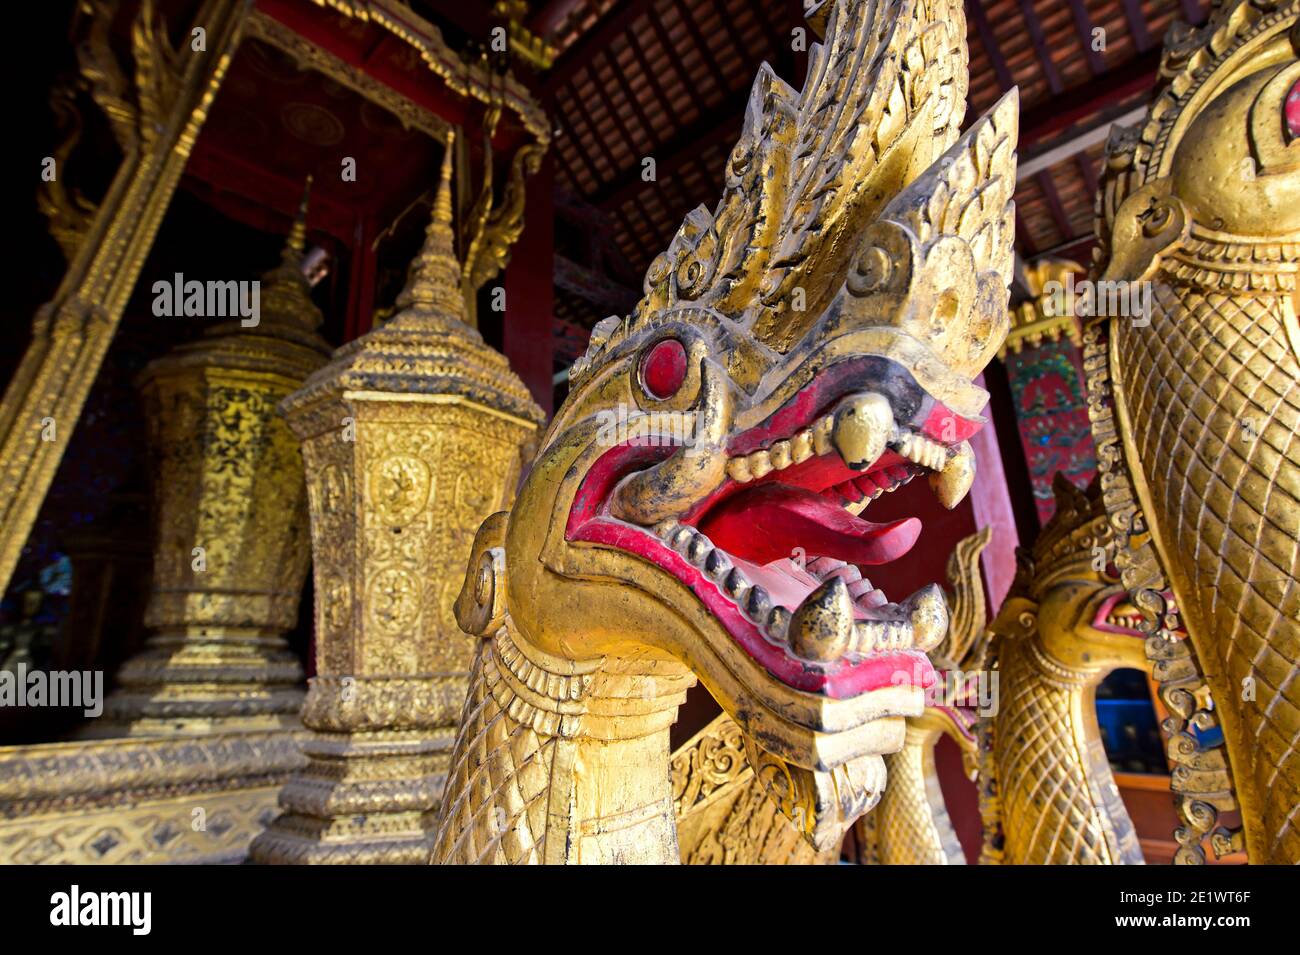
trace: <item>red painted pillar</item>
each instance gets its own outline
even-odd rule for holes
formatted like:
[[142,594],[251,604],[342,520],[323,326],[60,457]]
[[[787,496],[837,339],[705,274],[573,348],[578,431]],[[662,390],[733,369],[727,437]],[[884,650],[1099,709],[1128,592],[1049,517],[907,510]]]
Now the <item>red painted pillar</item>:
[[350,341],[369,331],[372,324],[376,288],[377,256],[372,247],[376,233],[376,226],[372,217],[358,217],[355,228],[350,268],[348,309],[345,319],[344,341]]
[[506,297],[503,334],[504,351],[512,367],[528,387],[534,399],[548,415],[553,411],[553,297],[554,251],[553,213],[554,153],[550,150],[536,173],[528,180],[526,188],[524,230],[513,248],[505,274]]

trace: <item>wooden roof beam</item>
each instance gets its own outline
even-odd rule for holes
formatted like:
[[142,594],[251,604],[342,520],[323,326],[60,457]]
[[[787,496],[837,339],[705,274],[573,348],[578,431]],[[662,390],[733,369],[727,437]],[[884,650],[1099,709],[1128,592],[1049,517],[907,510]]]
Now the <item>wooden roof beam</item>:
[[1022,180],[1085,152],[1093,146],[1106,140],[1115,125],[1127,125],[1140,121],[1147,112],[1146,105],[1140,105],[1118,116],[1107,116],[1103,114],[1099,122],[1059,142],[1048,144],[1040,151],[1027,151],[1017,163],[1017,180]]
[[[625,97],[628,101],[645,131],[647,138],[653,140],[656,136],[656,130],[652,121],[646,112],[641,101],[632,88],[630,82],[619,64],[617,57],[607,48],[604,52],[604,63],[610,70]],[[633,142],[629,137],[629,147]]]
[[[739,108],[722,109],[705,114],[666,143],[658,145],[648,153],[655,159],[656,181],[661,183],[666,176],[692,161],[709,148],[724,142],[730,143],[736,139],[748,98],[748,90]],[[642,180],[642,166],[640,160],[588,198],[592,204],[603,209],[617,208],[650,184]]]
[[660,81],[657,72],[651,66],[639,38],[634,33],[628,36],[629,47],[649,84],[652,91],[660,105],[672,103]]
[[1021,210],[1018,205],[1015,211],[1015,224],[1016,228],[1015,243],[1023,252],[1028,259],[1037,256],[1037,247],[1022,216]]
[[1123,4],[1126,20],[1138,52],[1144,52],[1152,47],[1154,43],[1145,17],[1143,13],[1140,0],[1123,0]]
[[1047,138],[1104,109],[1135,95],[1150,91],[1156,81],[1160,60],[1160,50],[1155,48],[1089,82],[1073,88],[1021,113],[1019,148],[1023,151]]
[[640,297],[637,290],[624,285],[603,272],[598,272],[558,254],[554,257],[554,280],[556,287],[577,296],[607,313],[625,314],[633,308]]
[[994,68],[1001,90],[1005,92],[1015,85],[1015,81],[993,33],[991,26],[981,0],[968,0],[967,6],[983,46]]
[[1095,49],[1093,43],[1093,35],[1094,27],[1086,7],[1084,0],[1069,0],[1069,4],[1080,43],[1091,72],[1095,76],[1100,76],[1106,73],[1105,59],[1101,52]]
[[[588,131],[588,138],[584,141],[589,144],[594,143],[598,146],[613,175],[617,175],[619,167],[606,137],[602,135],[600,129],[595,122],[582,98],[574,97],[571,101],[576,115],[582,120]],[[604,182],[604,176],[599,176],[596,181],[598,185]]]
[[545,39],[550,37],[569,17],[577,7],[581,5],[582,0],[549,0],[529,17],[528,26],[533,33]]
[[1045,169],[1036,174],[1035,180],[1043,195],[1049,212],[1058,234],[1062,240],[1068,239],[1072,234],[1069,219],[1049,170]]
[[704,62],[708,65],[720,92],[724,94],[728,91],[728,85],[726,77],[718,63],[717,58],[709,48],[708,43],[699,26],[691,15],[688,8],[682,0],[672,0],[674,8],[694,42]]
[[1018,0],[1022,15],[1038,60],[1052,94],[1057,95],[1063,91],[1064,85],[1047,43],[1045,32],[1034,8],[1031,0]]
[[598,51],[605,49],[627,33],[633,22],[653,6],[654,0],[624,0],[615,4],[605,16],[575,44],[563,53],[547,74],[541,86],[541,95],[547,97],[568,82],[574,74],[588,64]]

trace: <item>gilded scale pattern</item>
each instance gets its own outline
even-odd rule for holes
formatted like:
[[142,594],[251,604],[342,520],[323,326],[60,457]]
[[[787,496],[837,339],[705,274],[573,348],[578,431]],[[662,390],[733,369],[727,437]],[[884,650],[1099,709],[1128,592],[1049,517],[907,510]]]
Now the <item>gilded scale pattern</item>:
[[984,827],[983,864],[1139,864],[1144,860],[1131,821],[1119,796],[1097,728],[1095,687],[1118,666],[1149,670],[1143,635],[1135,629],[1140,614],[1109,569],[1116,544],[1096,483],[1085,493],[1058,474],[1055,482],[1056,512],[1030,552],[1020,551],[1017,579],[996,618],[986,626],[978,559],[989,532],[961,541],[950,560],[949,577],[954,593],[949,636],[932,654],[938,667],[970,678],[987,669],[995,675],[995,713],[977,719],[974,699],[949,701],[909,720],[907,741],[900,752],[886,758],[891,781],[876,811],[857,828],[860,861],[881,864],[964,864],[965,856],[948,817],[934,762],[933,748],[941,733],[954,738],[979,786]]
[[[1222,0],[1203,29],[1175,33],[1162,61],[1162,88],[1142,125],[1112,139],[1099,207],[1102,248],[1094,273],[1103,280],[1150,282],[1153,302],[1149,327],[1115,316],[1087,330],[1092,411],[1107,504],[1129,550],[1120,557],[1123,579],[1155,625],[1150,650],[1171,720],[1167,726],[1180,817],[1178,862],[1203,862],[1202,840],[1215,826],[1217,812],[1240,806],[1244,832],[1214,831],[1216,853],[1246,846],[1253,862],[1300,862],[1300,573],[1300,338],[1295,301],[1300,253],[1300,144],[1285,115],[1286,98],[1300,80],[1300,5],[1293,0]],[[1227,751],[1200,745],[1190,729],[1223,728]]]
[[965,856],[947,811],[936,768],[934,748],[942,735],[947,735],[961,749],[963,761],[973,775],[976,758],[975,726],[979,701],[970,698],[966,681],[977,680],[988,664],[987,610],[979,561],[993,534],[987,527],[959,542],[948,562],[947,571],[951,591],[948,635],[930,654],[940,679],[951,685],[958,696],[937,701],[920,716],[908,719],[907,737],[900,752],[885,757],[890,782],[876,810],[856,827],[859,860],[883,864],[965,864]]
[[1058,473],[1054,486],[1056,511],[1029,553],[1021,551],[1018,578],[991,627],[991,656],[999,673],[1000,705],[980,732],[980,785],[991,808],[986,812],[983,862],[1017,864],[1140,864],[1144,860],[1135,832],[1113,778],[1098,728],[1094,690],[1117,667],[1148,670],[1144,637],[1135,627],[1139,613],[1129,602],[1121,583],[1108,572],[1116,546],[1096,482],[1084,493]]

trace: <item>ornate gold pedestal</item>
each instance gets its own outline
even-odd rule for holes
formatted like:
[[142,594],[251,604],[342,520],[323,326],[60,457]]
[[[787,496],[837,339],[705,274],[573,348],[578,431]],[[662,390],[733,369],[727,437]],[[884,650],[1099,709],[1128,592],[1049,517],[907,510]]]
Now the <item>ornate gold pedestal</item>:
[[138,738],[0,748],[0,864],[70,863],[85,864],[144,863],[230,863],[243,861],[251,838],[274,816],[277,788],[303,760],[290,732],[244,732],[200,737]]
[[338,351],[333,361],[281,406],[302,443],[307,470],[314,560],[317,676],[312,680],[302,719],[316,733],[302,743],[309,764],[284,787],[280,800],[285,812],[254,843],[250,857],[259,862],[426,862],[450,746],[465,696],[474,643],[457,627],[452,610],[475,531],[485,517],[510,503],[520,471],[521,449],[530,442],[544,417],[506,362],[467,323],[451,229],[451,148],[449,144],[432,222],[392,321]]
[[301,667],[282,636],[294,624],[309,559],[305,488],[297,442],[275,410],[278,402],[328,359],[328,345],[315,333],[322,317],[310,300],[300,264],[304,245],[305,202],[279,266],[261,279],[259,323],[247,328],[234,319],[148,366],[141,380],[153,444],[156,521],[153,581],[145,622],[152,632],[144,651],[125,664],[103,714],[83,735],[93,737],[133,737],[0,749],[0,863],[240,862],[254,836],[275,814],[278,789],[304,761],[295,739],[303,696]]
[[278,267],[262,277],[260,322],[251,328],[236,320],[216,325],[203,337],[148,365],[140,380],[153,443],[156,530],[153,587],[144,622],[152,631],[145,650],[125,664],[117,677],[119,688],[106,702],[106,720],[91,735],[147,735],[293,727],[302,701],[302,669],[282,637],[295,623],[309,561],[305,486],[298,444],[276,411],[276,404],[326,361],[330,349],[315,331],[323,317],[311,301],[301,267],[304,238],[305,203]]

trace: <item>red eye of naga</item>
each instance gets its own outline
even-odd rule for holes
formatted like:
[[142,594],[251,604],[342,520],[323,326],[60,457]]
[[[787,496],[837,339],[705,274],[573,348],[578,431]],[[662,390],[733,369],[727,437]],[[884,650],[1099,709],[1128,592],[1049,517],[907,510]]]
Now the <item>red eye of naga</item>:
[[657,343],[645,356],[642,363],[642,379],[646,389],[653,397],[663,400],[670,397],[678,391],[686,377],[687,357],[685,347],[677,339],[666,339]]
[[1292,87],[1287,96],[1284,109],[1287,127],[1292,140],[1300,137],[1300,81],[1297,81]]

